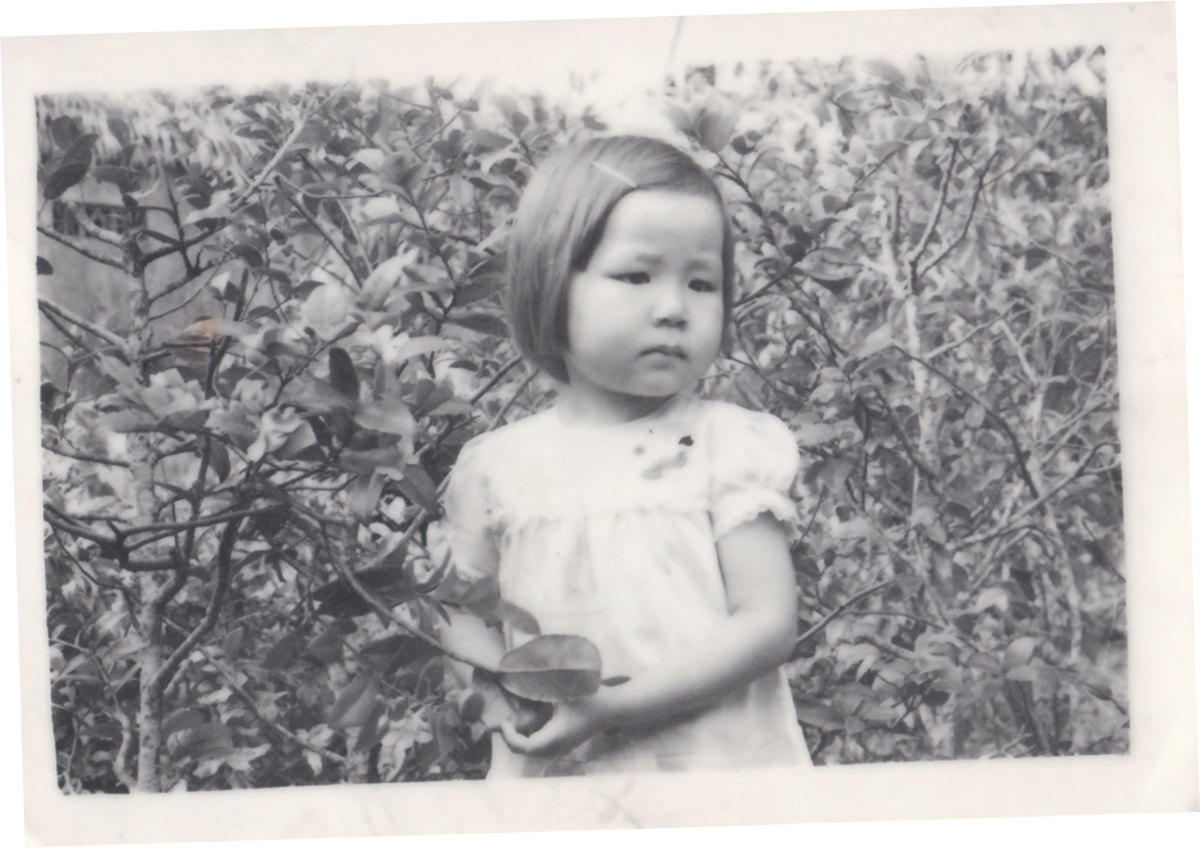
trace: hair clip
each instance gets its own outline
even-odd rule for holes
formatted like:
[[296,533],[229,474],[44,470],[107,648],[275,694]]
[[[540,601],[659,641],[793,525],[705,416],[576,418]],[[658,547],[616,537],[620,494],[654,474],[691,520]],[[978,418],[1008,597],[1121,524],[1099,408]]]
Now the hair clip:
[[589,164],[594,167],[628,185],[633,189],[639,189],[638,185],[620,172],[598,161],[593,161]]

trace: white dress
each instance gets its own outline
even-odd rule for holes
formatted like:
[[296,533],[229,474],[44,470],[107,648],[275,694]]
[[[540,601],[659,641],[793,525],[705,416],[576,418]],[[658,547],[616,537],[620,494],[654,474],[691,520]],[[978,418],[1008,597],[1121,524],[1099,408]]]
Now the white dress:
[[[445,499],[456,569],[465,577],[496,577],[501,597],[534,615],[542,632],[585,636],[600,649],[603,677],[634,676],[680,646],[697,640],[729,613],[715,542],[725,533],[765,512],[775,515],[795,534],[796,512],[788,493],[798,470],[798,451],[789,430],[774,416],[681,395],[648,417],[615,426],[566,422],[556,407],[472,440],[460,452]],[[806,765],[810,763],[783,671],[778,669],[704,708],[659,722],[607,731],[554,760],[516,755],[495,735],[489,777],[528,776],[760,766]]]

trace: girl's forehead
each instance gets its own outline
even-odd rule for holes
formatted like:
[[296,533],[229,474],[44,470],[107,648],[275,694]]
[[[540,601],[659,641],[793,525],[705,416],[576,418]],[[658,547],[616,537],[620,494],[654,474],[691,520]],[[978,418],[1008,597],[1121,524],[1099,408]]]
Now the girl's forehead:
[[724,230],[723,209],[714,199],[705,196],[660,190],[639,190],[626,195],[612,209],[605,228],[605,237],[619,237],[623,239],[635,239],[644,238],[650,240],[675,236],[682,237],[690,235],[708,237],[714,234],[719,238]]

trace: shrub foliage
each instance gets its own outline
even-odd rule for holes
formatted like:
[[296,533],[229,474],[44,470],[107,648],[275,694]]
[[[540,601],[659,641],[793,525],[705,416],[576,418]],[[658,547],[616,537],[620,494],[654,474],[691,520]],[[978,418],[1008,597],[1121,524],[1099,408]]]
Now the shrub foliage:
[[[502,698],[537,713],[502,687],[545,701],[598,685],[600,671],[585,647],[546,637],[539,656],[493,661],[475,651],[479,629],[523,616],[453,577],[437,522],[439,492],[460,446],[475,434],[546,406],[555,388],[517,358],[498,307],[507,223],[532,167],[562,143],[608,130],[598,114],[571,112],[544,99],[429,83],[401,88],[381,83],[194,95],[48,96],[38,99],[45,566],[58,775],[64,792],[191,789],[481,777],[488,768],[487,720]],[[1102,51],[1075,50],[1041,56],[979,55],[942,68],[857,61],[693,70],[656,93],[666,129],[718,178],[739,235],[732,339],[701,391],[773,413],[790,424],[807,462],[795,492],[807,527],[792,553],[802,598],[801,636],[788,668],[800,719],[817,763],[1122,752],[1127,748],[1120,474],[1116,424],[1116,355]],[[448,671],[452,658],[476,664],[476,686],[464,689]]]

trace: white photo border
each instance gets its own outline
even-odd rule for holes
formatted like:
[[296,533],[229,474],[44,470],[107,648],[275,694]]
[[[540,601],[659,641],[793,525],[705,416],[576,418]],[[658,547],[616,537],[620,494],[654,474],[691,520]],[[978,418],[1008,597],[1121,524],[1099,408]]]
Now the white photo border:
[[[790,771],[549,780],[503,784],[418,784],[260,790],[185,796],[65,798],[57,791],[50,734],[41,544],[35,285],[33,267],[33,94],[50,91],[268,83],[455,73],[469,57],[483,68],[504,66],[518,85],[524,72],[536,82],[567,71],[564,61],[602,61],[639,86],[665,71],[665,57],[675,20],[631,19],[414,28],[322,29],[7,39],[1,46],[11,342],[17,584],[26,833],[37,844],[87,844],[580,829],[598,827],[776,824],[798,822],[1169,811],[1197,809],[1196,698],[1187,462],[1184,316],[1174,15],[1170,4],[868,12],[688,20],[674,63],[777,56],[899,56],[1103,44],[1107,51],[1120,369],[1122,456],[1125,483],[1132,741],[1129,756],[839,767]],[[589,55],[588,45],[608,46],[607,55]]]

